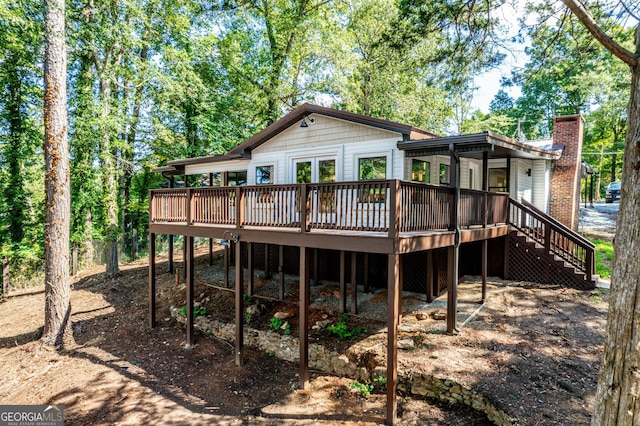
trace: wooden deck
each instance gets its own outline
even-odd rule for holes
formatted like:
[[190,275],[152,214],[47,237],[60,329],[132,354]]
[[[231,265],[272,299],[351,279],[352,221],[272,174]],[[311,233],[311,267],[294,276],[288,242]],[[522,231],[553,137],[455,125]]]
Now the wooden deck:
[[404,253],[450,246],[454,245],[457,222],[462,243],[507,235],[508,230],[509,194],[460,189],[456,212],[456,191],[452,188],[395,180],[368,181],[310,184],[188,188],[152,190],[150,194],[150,233],[223,239],[229,232],[246,242],[266,243],[332,249],[340,249],[374,253]]

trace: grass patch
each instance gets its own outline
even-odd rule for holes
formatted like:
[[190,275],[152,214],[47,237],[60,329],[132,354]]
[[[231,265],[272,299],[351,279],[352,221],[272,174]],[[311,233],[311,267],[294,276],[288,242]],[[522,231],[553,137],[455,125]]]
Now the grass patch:
[[613,244],[612,242],[600,239],[592,239],[591,241],[595,244],[596,274],[598,274],[603,278],[610,278],[611,274],[611,270],[613,263],[614,255]]

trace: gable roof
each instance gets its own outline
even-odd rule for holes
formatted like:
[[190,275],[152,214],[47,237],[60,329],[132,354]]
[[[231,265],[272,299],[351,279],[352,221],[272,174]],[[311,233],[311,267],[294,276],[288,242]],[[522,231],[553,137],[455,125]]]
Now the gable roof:
[[355,123],[400,133],[407,139],[437,137],[437,135],[409,125],[376,118],[312,104],[305,103],[295,109],[236,147],[229,151],[227,155],[249,153],[256,148],[313,113],[339,119]]

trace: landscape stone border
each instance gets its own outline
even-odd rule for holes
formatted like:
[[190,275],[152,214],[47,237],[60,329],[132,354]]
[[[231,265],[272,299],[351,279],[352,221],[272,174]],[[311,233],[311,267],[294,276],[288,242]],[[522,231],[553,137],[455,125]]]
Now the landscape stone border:
[[[517,421],[501,410],[495,407],[487,398],[476,391],[459,383],[451,377],[439,377],[419,372],[398,370],[398,387],[400,391],[453,404],[461,403],[486,414],[489,420],[500,426],[517,426]],[[352,360],[346,355],[330,350],[319,344],[310,343],[309,348],[309,367],[318,371],[350,378],[366,383],[371,383],[373,378],[386,377],[386,367],[378,366],[372,371]],[[299,339],[288,335],[283,335],[271,330],[258,330],[245,326],[244,331],[244,344],[256,348],[285,361],[299,362]],[[194,327],[207,334],[230,343],[235,342],[235,324],[226,323],[203,316],[194,319]],[[186,318],[179,314],[179,309],[172,306],[170,310],[172,317],[182,324],[186,324]]]

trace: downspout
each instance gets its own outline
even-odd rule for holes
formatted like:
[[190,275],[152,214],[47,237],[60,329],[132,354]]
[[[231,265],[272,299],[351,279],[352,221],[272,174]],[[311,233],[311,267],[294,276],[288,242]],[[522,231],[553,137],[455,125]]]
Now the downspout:
[[457,334],[461,331],[457,326],[457,296],[459,257],[460,238],[459,217],[460,183],[460,159],[454,148],[454,144],[450,142],[449,147],[450,158],[454,163],[453,175],[454,187],[454,203],[453,207],[455,212],[453,216],[454,244],[452,251],[452,265],[451,276],[449,282],[447,306],[447,334]]

